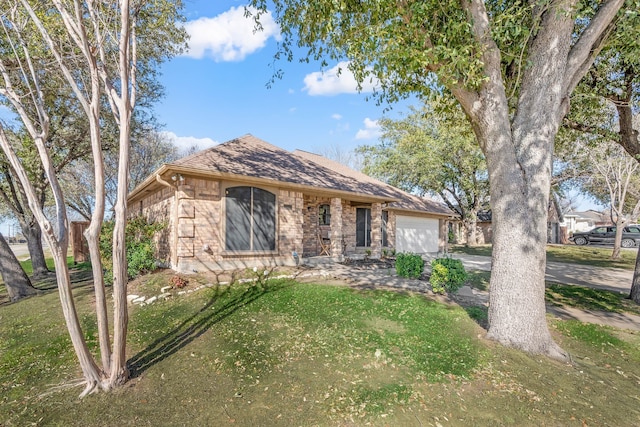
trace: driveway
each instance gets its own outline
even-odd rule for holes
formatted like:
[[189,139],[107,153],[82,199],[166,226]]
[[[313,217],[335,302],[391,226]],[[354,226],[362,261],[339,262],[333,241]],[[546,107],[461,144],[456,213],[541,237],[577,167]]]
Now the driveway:
[[[546,280],[550,282],[584,286],[611,291],[615,291],[625,293],[629,293],[634,271],[612,268],[593,267],[586,265],[582,265],[566,263],[548,262],[546,270]],[[488,271],[491,269],[491,257],[453,253],[452,257],[461,260],[467,269],[483,270]]]

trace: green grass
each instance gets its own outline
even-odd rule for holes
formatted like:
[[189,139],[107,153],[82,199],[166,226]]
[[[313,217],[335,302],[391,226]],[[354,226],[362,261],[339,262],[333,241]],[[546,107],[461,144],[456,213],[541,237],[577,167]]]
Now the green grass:
[[[67,265],[71,268],[84,270],[88,270],[91,268],[91,264],[88,262],[78,263],[74,263],[72,255],[67,258]],[[31,259],[19,262],[27,275],[31,275],[33,273],[33,269]],[[51,271],[55,271],[54,263],[52,258],[47,258],[46,261],[47,266]]]
[[470,286],[477,289],[484,291],[488,291],[489,287],[490,273],[489,271],[477,270],[468,270],[467,273],[467,279],[465,283]]
[[[131,380],[119,390],[76,399],[82,388],[52,388],[73,383],[80,375],[66,332],[55,291],[0,307],[0,425],[228,425],[490,425],[583,425],[632,425],[640,423],[637,389],[639,334],[567,321],[552,321],[552,334],[578,361],[574,366],[526,355],[482,340],[482,333],[475,321],[486,320],[486,309],[474,307],[465,310],[415,294],[386,291],[365,291],[339,286],[273,280],[262,286],[235,285],[213,287],[152,305],[131,308],[128,347]],[[75,290],[80,318],[92,348],[96,352],[93,298],[89,283],[78,283]],[[151,274],[145,279],[159,286],[163,279]]]
[[[70,269],[82,271],[91,271],[91,264],[88,262],[79,263],[75,264],[71,256],[67,258],[67,264]],[[33,269],[31,260],[27,260],[19,262],[27,275],[30,276],[33,274]],[[53,259],[51,258],[47,258],[46,261],[47,266],[51,271],[55,271]],[[0,296],[6,295],[6,290],[3,285],[0,289]],[[0,285],[4,284],[2,277],[0,275]]]
[[462,253],[470,255],[485,256],[491,257],[492,253],[492,245],[482,245],[470,247],[462,245],[458,245],[450,244],[448,248],[450,252],[455,253]]
[[566,305],[586,310],[601,311],[605,311],[615,313],[623,313],[625,312],[640,315],[640,306],[628,299],[628,294],[573,285],[548,284],[546,290],[546,298],[547,302],[555,305]]
[[[575,285],[568,285],[552,283],[547,283],[545,294],[547,303],[560,306],[569,306],[585,310],[600,311],[605,311],[615,313],[628,313],[640,315],[640,306],[628,299],[628,294],[617,292],[597,289]],[[488,292],[489,288],[490,271],[469,270],[466,284],[476,289]]]
[[547,261],[552,262],[562,262],[608,268],[618,268],[632,270],[634,269],[637,252],[636,250],[621,250],[621,260],[611,260],[612,247],[608,248],[589,246],[561,245],[551,245],[547,247]]

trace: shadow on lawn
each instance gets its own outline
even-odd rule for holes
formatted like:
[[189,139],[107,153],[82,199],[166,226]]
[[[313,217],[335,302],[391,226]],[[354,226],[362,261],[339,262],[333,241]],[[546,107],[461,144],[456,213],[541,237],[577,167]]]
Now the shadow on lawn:
[[[292,285],[288,282],[276,281],[250,286],[241,292],[234,285],[213,288],[210,300],[196,313],[185,320],[172,331],[151,343],[143,350],[128,360],[127,364],[130,372],[130,378],[138,377],[150,367],[177,352],[209,330],[215,324],[223,320],[238,310],[270,292],[276,291]],[[218,308],[213,307],[213,303],[219,303],[221,299],[227,297],[231,298]],[[231,295],[236,291],[238,295]]]
[[[53,292],[57,292],[58,287],[56,275],[54,271],[50,271],[45,277],[30,277],[31,282],[33,287],[39,291],[37,294],[22,298],[17,301],[10,301],[4,289],[4,284],[0,284],[1,291],[0,292],[0,307],[11,304],[19,303],[33,297],[39,296]],[[87,292],[93,292],[93,278],[91,270],[71,269],[70,272],[71,285],[76,292],[81,292],[75,295],[81,295]]]

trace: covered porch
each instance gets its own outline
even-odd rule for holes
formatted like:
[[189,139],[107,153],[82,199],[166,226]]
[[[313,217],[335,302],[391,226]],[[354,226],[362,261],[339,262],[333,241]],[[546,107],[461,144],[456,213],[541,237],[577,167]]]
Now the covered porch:
[[303,206],[303,231],[302,258],[327,257],[340,262],[346,257],[350,258],[367,256],[373,258],[381,258],[383,245],[389,245],[386,216],[387,213],[382,211],[383,202],[372,202],[348,200],[338,197],[329,197],[318,195],[309,195],[305,194]]

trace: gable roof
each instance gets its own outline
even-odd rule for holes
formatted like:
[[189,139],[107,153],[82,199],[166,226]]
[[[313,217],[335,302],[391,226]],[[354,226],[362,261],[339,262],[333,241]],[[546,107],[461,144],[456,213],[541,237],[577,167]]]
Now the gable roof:
[[430,200],[420,199],[382,182],[318,155],[301,151],[290,152],[270,144],[252,135],[248,134],[164,165],[129,194],[129,200],[136,198],[151,186],[157,185],[156,176],[162,176],[166,181],[171,174],[180,173],[231,180],[286,187],[297,190],[334,195],[356,201],[393,203],[397,208],[419,212],[427,212],[440,215],[452,215],[451,211],[443,205]]

